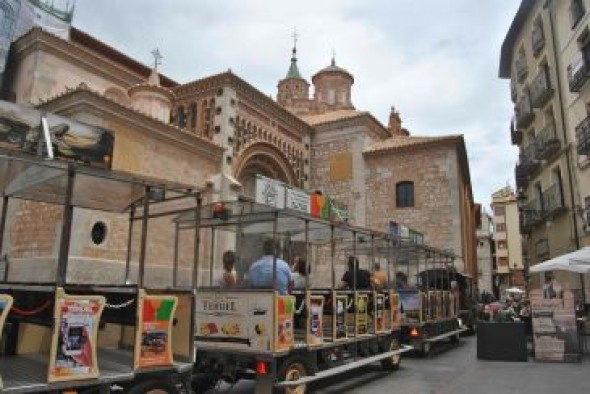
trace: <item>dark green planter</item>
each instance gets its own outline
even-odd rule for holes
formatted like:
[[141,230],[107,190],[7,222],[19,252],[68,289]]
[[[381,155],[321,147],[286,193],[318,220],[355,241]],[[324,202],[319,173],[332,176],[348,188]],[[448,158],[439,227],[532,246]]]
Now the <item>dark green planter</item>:
[[509,361],[528,361],[525,323],[519,322],[477,322],[477,355],[478,359],[486,360]]

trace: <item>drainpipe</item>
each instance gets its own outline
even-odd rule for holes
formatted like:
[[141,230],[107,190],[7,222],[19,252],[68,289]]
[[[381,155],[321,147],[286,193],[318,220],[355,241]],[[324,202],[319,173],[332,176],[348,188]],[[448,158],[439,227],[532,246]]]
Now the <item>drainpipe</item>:
[[544,6],[548,9],[549,15],[550,28],[554,59],[557,84],[557,92],[561,117],[563,136],[567,166],[567,174],[569,183],[571,208],[571,212],[573,223],[575,245],[577,251],[580,247],[578,228],[578,224],[575,207],[574,187],[572,171],[572,167],[571,150],[569,146],[567,135],[567,130],[565,113],[561,87],[561,68],[557,53],[559,49],[554,28],[555,24],[555,2],[552,0],[547,0]]

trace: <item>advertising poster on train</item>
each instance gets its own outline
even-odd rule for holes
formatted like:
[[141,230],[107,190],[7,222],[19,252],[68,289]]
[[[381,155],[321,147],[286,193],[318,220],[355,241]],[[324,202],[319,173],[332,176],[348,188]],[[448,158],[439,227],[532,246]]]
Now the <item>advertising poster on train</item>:
[[202,346],[215,347],[225,349],[248,350],[266,352],[271,351],[273,327],[274,292],[259,292],[245,293],[224,291],[220,292],[203,290],[197,300],[196,321],[196,341],[197,347]]
[[368,294],[358,294],[356,300],[356,313],[357,335],[364,335],[368,334]]
[[307,337],[307,341],[308,345],[313,346],[321,345],[323,342],[323,328],[322,324],[323,320],[324,296],[315,296],[311,295],[313,296],[309,296],[308,303],[309,307],[308,322],[307,326],[308,328]]
[[[0,294],[0,340],[2,340],[1,335],[3,332],[3,327],[7,316],[13,304],[13,300],[12,296],[4,294]],[[4,388],[3,387],[3,383],[1,375],[0,378],[0,389]]]
[[48,378],[49,382],[67,381],[94,378],[99,376],[96,351],[97,347],[97,337],[98,325],[105,303],[104,297],[98,296],[69,296],[64,294],[63,290],[58,290],[56,294],[55,312],[55,328],[52,340]]
[[348,297],[345,295],[339,295],[335,297],[334,314],[335,315],[334,324],[335,339],[338,340],[346,339],[348,330],[346,320],[346,314]]
[[401,329],[401,320],[400,305],[399,298],[398,294],[393,290],[390,294],[390,299],[391,321],[391,329],[395,331]]
[[400,291],[399,296],[403,317],[405,321],[409,323],[418,322],[421,320],[421,308],[424,304],[422,294],[417,291]]
[[149,295],[141,294],[138,311],[139,315],[139,322],[138,331],[136,335],[135,360],[135,368],[172,365],[173,361],[171,336],[173,319],[176,307],[178,301],[176,296],[166,295]]
[[375,324],[375,332],[379,333],[386,331],[385,318],[385,296],[382,294],[375,294],[375,319],[374,317]]
[[276,296],[276,324],[277,322],[275,337],[275,351],[289,350],[294,344],[294,323],[295,301],[295,297],[291,296]]
[[579,340],[576,321],[574,294],[568,290],[563,291],[559,294],[536,289],[530,291],[530,299],[532,310],[532,323],[534,336],[535,354],[535,359],[541,361],[554,361],[569,362],[579,360]]

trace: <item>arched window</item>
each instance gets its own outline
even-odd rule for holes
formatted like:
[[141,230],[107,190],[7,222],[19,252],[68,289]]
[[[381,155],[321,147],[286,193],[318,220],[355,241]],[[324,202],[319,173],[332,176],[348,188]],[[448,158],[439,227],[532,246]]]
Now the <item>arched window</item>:
[[414,183],[410,181],[403,181],[396,184],[396,205],[398,208],[405,207],[414,207]]
[[190,116],[189,114],[190,120],[190,126],[193,130],[196,126],[197,120],[197,105],[196,103],[192,103],[190,106]]
[[186,125],[186,115],[185,113],[184,106],[180,105],[178,109],[177,120],[177,126],[180,128],[184,128]]

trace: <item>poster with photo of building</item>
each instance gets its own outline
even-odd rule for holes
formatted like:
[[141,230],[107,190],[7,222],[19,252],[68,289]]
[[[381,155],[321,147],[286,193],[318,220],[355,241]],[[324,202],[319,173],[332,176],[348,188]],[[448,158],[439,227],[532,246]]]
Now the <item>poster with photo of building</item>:
[[535,354],[535,359],[541,361],[571,362],[579,360],[579,343],[575,312],[575,305],[574,294],[569,290],[563,291],[562,297],[556,298],[548,298],[542,289],[538,289],[530,291],[530,299],[532,311],[532,321],[534,338]]

